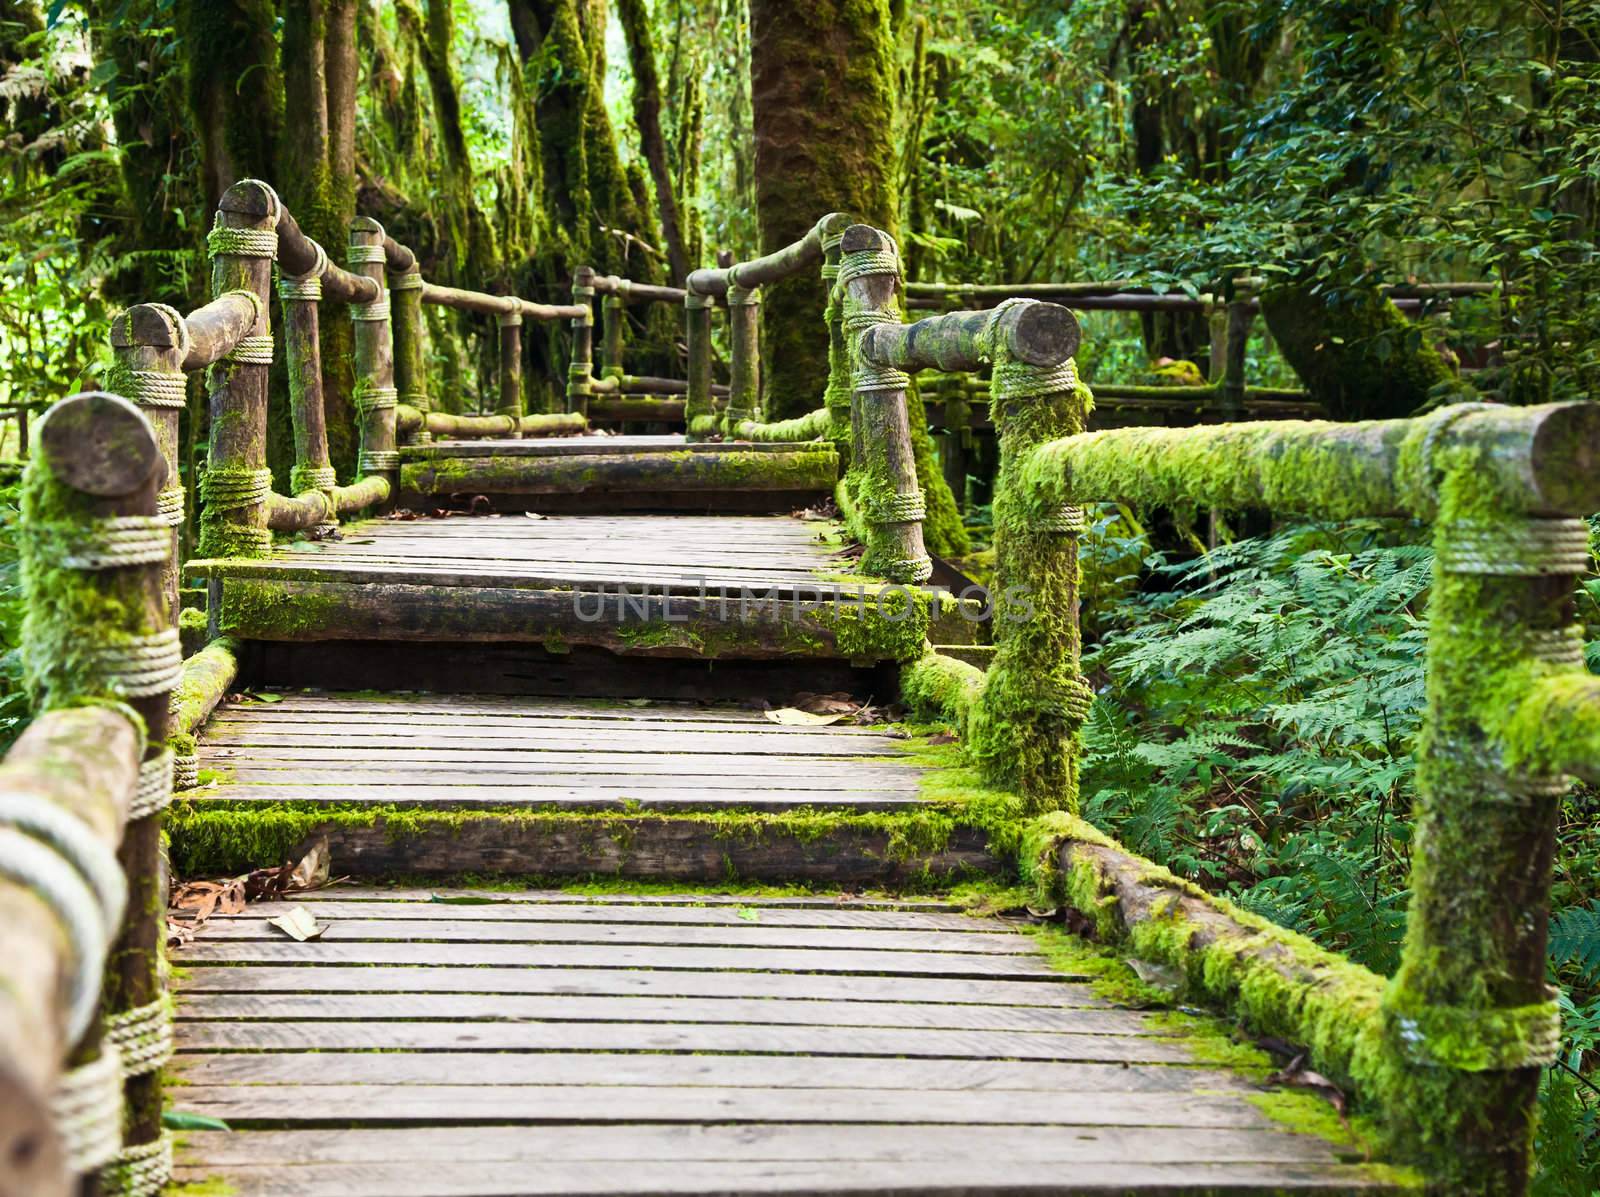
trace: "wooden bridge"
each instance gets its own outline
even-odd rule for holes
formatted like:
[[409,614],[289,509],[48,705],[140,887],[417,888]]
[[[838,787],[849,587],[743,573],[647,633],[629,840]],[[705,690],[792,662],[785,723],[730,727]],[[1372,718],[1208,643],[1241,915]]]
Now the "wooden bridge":
[[[1078,328],[1065,307],[1025,299],[903,323],[894,241],[834,214],[780,254],[692,275],[681,292],[578,272],[571,306],[437,288],[372,220],[353,224],[345,270],[304,235],[267,185],[247,180],[226,193],[211,237],[214,299],[191,314],[143,304],[118,317],[107,389],[62,400],[38,426],[22,514],[28,680],[39,714],[0,767],[0,1195],[210,1193],[428,1197],[525,1194],[882,1193],[979,1194],[1520,1193],[1526,1190],[1538,1076],[1560,1037],[1543,961],[1554,819],[1569,776],[1600,773],[1600,687],[1583,669],[1570,595],[1587,562],[1600,430],[1596,408],[1456,406],[1416,420],[1353,425],[1282,421],[1084,432],[1092,398],[1074,373]],[[1400,971],[1388,981],[1142,862],[1077,818],[1077,733],[1094,695],[1079,673],[1077,549],[1085,504],[1098,500],[1432,520],[1437,550],[1409,932]],[[982,592],[928,557],[909,396],[914,372],[984,370],[1000,447],[995,585]],[[811,269],[828,283],[831,369],[816,413],[778,425],[760,420],[755,316],[760,287]],[[475,416],[431,410],[421,312],[431,302],[496,316],[502,351],[500,410]],[[170,877],[236,878],[312,851],[345,883],[230,905],[170,942],[162,917]],[[354,323],[361,445],[358,474],[342,484],[328,457],[318,353],[323,310],[343,304]],[[620,310],[629,301],[683,306],[688,378],[629,377],[620,365]],[[522,411],[521,321],[571,321],[568,412]],[[179,421],[189,373],[204,370],[210,429],[195,556],[180,563]],[[288,495],[275,492],[265,456],[270,367],[285,361],[296,457]],[[585,435],[603,403],[630,420],[678,403],[681,435]],[[766,714],[807,692],[851,695],[858,722]],[[712,318],[727,310],[729,383],[713,385]],[[1290,1082],[1308,1073],[1349,1096],[1350,1117]],[[595,298],[605,318],[598,372],[591,358]]]

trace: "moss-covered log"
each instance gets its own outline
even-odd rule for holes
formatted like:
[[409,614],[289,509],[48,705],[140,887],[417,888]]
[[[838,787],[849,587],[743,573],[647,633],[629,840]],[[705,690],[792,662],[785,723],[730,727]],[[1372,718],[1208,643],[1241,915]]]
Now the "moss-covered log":
[[756,491],[829,493],[837,477],[837,459],[830,446],[820,446],[800,452],[703,452],[692,448],[652,454],[591,454],[545,457],[497,456],[409,461],[401,468],[403,490],[425,494],[481,493],[494,494],[572,494],[593,491]]
[[247,640],[394,640],[594,646],[618,653],[652,657],[845,660],[862,663],[914,659],[924,650],[930,602],[925,594],[863,581],[860,589],[841,582],[837,601],[833,585],[706,594],[625,593],[625,588],[589,592],[469,585],[423,585],[397,581],[329,582],[301,576],[314,571],[292,564],[264,563],[248,567],[198,562],[195,570],[220,578],[221,602],[215,617],[221,633]]
[[446,439],[467,439],[493,437],[525,437],[556,436],[582,434],[587,428],[587,420],[578,413],[535,414],[515,418],[504,415],[464,416],[431,411],[424,413],[401,403],[396,410],[397,434],[405,438],[425,428],[430,435]]
[[[823,210],[835,210],[892,232],[896,223],[894,126],[894,51],[887,0],[827,0],[799,5],[787,0],[753,0],[750,6],[752,103],[755,139],[757,215],[763,251],[769,252],[802,238]],[[819,402],[818,385],[827,373],[827,342],[821,335],[827,292],[821,280],[807,274],[776,285],[767,290],[764,326],[765,410],[770,420],[794,418],[812,410]]]
[[1484,449],[1484,486],[1500,495],[1508,512],[1538,515],[1600,510],[1600,408],[1582,403],[1520,408],[1490,406],[1445,408],[1422,419],[1339,424],[1313,421],[1277,421],[1184,429],[1128,428],[1085,434],[1047,443],[1030,452],[1018,475],[1036,503],[1115,501],[1137,506],[1201,505],[1233,510],[1258,508],[1336,518],[1402,514],[1429,517],[1439,510],[1432,470],[1423,452],[1446,426],[1452,439],[1474,442]]
[[1305,285],[1270,289],[1261,296],[1262,311],[1277,345],[1312,395],[1336,421],[1408,417],[1431,403],[1471,397],[1471,388],[1463,383],[1429,341],[1427,326],[1407,320],[1389,299],[1370,287],[1324,295]]

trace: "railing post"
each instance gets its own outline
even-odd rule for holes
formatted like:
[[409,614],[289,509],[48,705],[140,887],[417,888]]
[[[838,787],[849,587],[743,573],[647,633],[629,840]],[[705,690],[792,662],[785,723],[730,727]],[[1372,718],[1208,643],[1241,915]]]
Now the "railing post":
[[427,377],[427,333],[423,309],[422,295],[424,282],[419,265],[414,262],[410,268],[400,273],[390,272],[388,276],[390,294],[395,378],[399,402],[415,409],[424,416],[421,425],[409,438],[409,443],[424,444],[433,440],[427,426],[427,415],[432,410]]
[[964,378],[958,374],[944,373],[939,376],[935,392],[942,400],[941,418],[945,431],[942,441],[940,457],[943,475],[959,510],[966,507],[967,450],[971,440],[971,406],[968,401]]
[[684,414],[686,440],[700,442],[718,431],[718,423],[713,394],[711,323],[714,302],[712,297],[688,290],[684,300],[685,326],[687,349],[687,389]]
[[[316,261],[312,269],[298,276],[279,273],[278,292],[283,311],[285,352],[296,463],[290,473],[290,490],[294,496],[317,490],[330,498],[327,505],[330,518],[334,513],[331,495],[337,484],[337,475],[331,464],[327,440],[320,349],[320,303],[322,296],[322,277],[328,266],[326,252],[315,241]],[[315,528],[317,534],[325,534],[337,528],[337,520],[331,519]]]
[[626,327],[626,291],[628,280],[612,279],[614,289],[601,297],[601,340],[599,366],[596,376],[603,379],[623,376],[626,372],[624,366],[624,346]]
[[1236,280],[1234,296],[1226,305],[1225,365],[1220,385],[1218,415],[1223,422],[1236,422],[1245,417],[1246,370],[1249,335],[1256,315],[1252,294],[1242,280]]
[[593,365],[593,322],[594,273],[592,267],[580,266],[574,272],[572,290],[573,303],[585,311],[572,319],[571,355],[568,366],[567,411],[587,416]]
[[730,381],[728,402],[722,421],[723,434],[732,440],[741,421],[758,419],[760,403],[760,359],[759,336],[761,299],[758,288],[745,288],[730,280],[726,293],[729,327],[730,357]]
[[383,477],[389,484],[391,498],[398,493],[399,457],[396,438],[396,407],[398,400],[394,369],[394,350],[390,321],[391,308],[385,273],[384,231],[380,223],[366,216],[353,219],[349,231],[348,263],[352,272],[374,279],[379,293],[376,301],[349,305],[353,322],[356,377],[356,403],[360,425],[359,475]]
[[187,400],[187,379],[183,363],[189,349],[189,333],[183,318],[176,310],[165,305],[140,304],[118,315],[112,322],[111,339],[116,365],[106,381],[109,388],[134,402],[150,422],[167,467],[167,484],[158,496],[156,516],[171,526],[171,551],[162,572],[169,620],[175,625],[180,604],[180,573],[178,555],[185,514],[185,493],[179,468],[179,421]]
[[830,416],[828,436],[848,468],[852,439],[852,395],[850,355],[843,324],[843,290],[839,283],[839,265],[843,235],[850,222],[846,215],[835,213],[825,219],[821,240],[824,258],[820,271],[823,283],[828,292],[825,317],[829,340],[829,370],[822,401]]
[[[1552,857],[1567,778],[1510,761],[1500,726],[1532,676],[1584,675],[1583,638],[1575,620],[1575,582],[1589,567],[1589,531],[1584,519],[1533,519],[1502,511],[1482,466],[1493,447],[1450,442],[1449,423],[1485,406],[1465,403],[1436,414],[1420,444],[1421,469],[1437,480],[1434,580],[1428,603],[1425,717],[1417,748],[1417,796],[1407,928],[1401,962],[1383,1002],[1393,1088],[1384,1113],[1403,1148],[1441,1181],[1440,1193],[1515,1196],[1528,1191],[1540,1070],[1554,1062],[1560,1047],[1560,1012],[1546,980]],[[1571,444],[1550,444],[1556,455],[1572,452]]]
[[997,649],[969,726],[968,747],[988,782],[1018,791],[1030,810],[1077,809],[1078,734],[1094,696],[1080,675],[1079,579],[1078,546],[1086,522],[1082,509],[1071,505],[1040,511],[1029,500],[1017,473],[1019,462],[1035,445],[1084,431],[1087,394],[1070,357],[1053,366],[1031,365],[1020,352],[1018,321],[1027,313],[1028,301],[1007,300],[992,311],[986,331],[986,354],[993,363],[990,408],[1001,453],[993,506],[997,580],[991,590],[991,622]]
[[899,259],[895,243],[887,234],[865,225],[852,225],[843,235],[838,279],[844,293],[842,323],[850,349],[858,440],[852,457],[853,499],[859,510],[866,548],[860,564],[865,573],[902,583],[921,583],[931,577],[932,565],[924,547],[921,522],[925,514],[924,497],[918,485],[907,411],[908,375],[896,368],[876,365],[863,355],[858,342],[866,330],[878,324],[898,324]]
[[523,319],[520,312],[502,312],[497,315],[499,339],[499,398],[495,414],[508,417],[511,422],[511,435],[516,436],[525,406],[522,391],[522,361],[521,328]]
[[[24,488],[20,544],[28,602],[23,634],[26,682],[39,710],[106,701],[123,703],[143,726],[146,744],[122,842],[120,860],[127,900],[103,985],[79,997],[104,1000],[103,1036],[84,1040],[62,1099],[63,1111],[72,1110],[81,1139],[80,1168],[107,1164],[106,1190],[158,1193],[171,1169],[171,1140],[163,1133],[160,1069],[171,1051],[171,1015],[162,976],[166,884],[159,815],[171,798],[173,758],[168,746],[170,694],[183,671],[178,631],[170,615],[162,574],[171,554],[171,526],[158,516],[158,495],[169,475],[156,435],[136,408],[118,396],[90,392],[53,407],[40,430],[38,449]],[[95,1096],[79,1087],[109,1076],[110,1095]]]
[[207,371],[211,428],[207,466],[199,487],[205,506],[200,519],[199,550],[202,557],[264,557],[270,554],[272,537],[266,522],[272,475],[266,464],[266,430],[269,370],[273,353],[269,302],[272,267],[277,251],[278,197],[268,185],[256,180],[241,180],[224,193],[207,243],[212,260],[211,294],[214,298],[228,291],[246,291],[258,300],[256,319],[248,334]]

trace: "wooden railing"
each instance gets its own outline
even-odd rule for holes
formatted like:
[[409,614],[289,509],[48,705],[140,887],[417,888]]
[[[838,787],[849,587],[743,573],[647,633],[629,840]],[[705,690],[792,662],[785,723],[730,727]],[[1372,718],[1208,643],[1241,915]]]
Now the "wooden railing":
[[106,393],[88,393],[59,402],[44,416],[24,482],[20,551],[28,602],[23,637],[27,684],[39,714],[0,764],[0,929],[7,981],[0,989],[0,1194],[65,1197],[75,1176],[98,1175],[99,1193],[154,1195],[170,1173],[171,1141],[163,1132],[159,1070],[171,1049],[171,1012],[163,978],[165,881],[159,816],[172,794],[175,755],[170,744],[170,695],[183,674],[177,631],[163,576],[172,557],[172,526],[159,505],[170,475],[155,428],[130,402]]
[[[1028,810],[1062,812],[1040,820],[1041,873],[1058,879],[1055,895],[1106,934],[1181,971],[1195,994],[1228,1007],[1262,1033],[1306,1047],[1313,1069],[1352,1087],[1384,1125],[1397,1158],[1422,1167],[1437,1192],[1521,1195],[1528,1187],[1539,1073],[1559,1048],[1559,1010],[1546,981],[1546,938],[1556,821],[1572,775],[1600,779],[1600,680],[1586,672],[1573,598],[1578,577],[1591,569],[1587,515],[1600,508],[1600,405],[1572,404],[1517,409],[1477,403],[1449,406],[1422,418],[1349,424],[1292,421],[1083,432],[1088,393],[1072,367],[1078,331],[1064,306],[1013,298],[986,312],[954,313],[906,325],[890,318],[857,329],[850,346],[859,370],[889,386],[892,370],[993,368],[992,403],[1001,452],[995,511],[994,657],[987,673],[932,653],[908,672],[907,697],[963,721],[967,749],[989,783],[1019,793]],[[1387,981],[1140,861],[1076,819],[1078,734],[1094,696],[1079,671],[1078,550],[1086,504],[1104,501],[1143,506],[1260,509],[1331,519],[1395,516],[1432,521],[1436,568],[1428,606],[1426,707],[1416,751],[1418,793],[1406,940],[1399,972]],[[869,237],[852,227],[846,248]]]

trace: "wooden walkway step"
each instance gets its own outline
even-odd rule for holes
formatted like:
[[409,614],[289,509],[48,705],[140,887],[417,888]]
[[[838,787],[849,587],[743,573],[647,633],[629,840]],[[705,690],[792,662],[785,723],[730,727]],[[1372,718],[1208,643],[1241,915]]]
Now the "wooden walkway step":
[[[927,615],[909,608],[902,593],[883,597],[885,582],[851,576],[836,523],[783,516],[591,515],[534,518],[521,511],[512,514],[376,520],[349,526],[338,540],[284,544],[267,560],[190,561],[185,570],[192,584],[207,584],[214,632],[246,639],[306,645],[333,640],[537,645],[557,653],[584,646],[648,657],[874,662],[904,658],[927,628]],[[973,625],[951,611],[935,640],[971,634]]]
[[787,511],[831,496],[840,470],[837,453],[828,443],[688,443],[681,434],[612,436],[594,434],[574,437],[506,440],[441,441],[401,448],[400,502],[421,507],[483,495],[500,510],[519,511],[533,502],[546,511],[635,511],[764,512]]
[[523,1194],[889,1193],[904,1194],[1161,1194],[1372,1193],[1395,1191],[1321,1139],[1280,1130],[1249,1100],[1256,1090],[1242,1077],[1196,1064],[1184,1039],[1148,1013],[1114,1008],[1081,980],[1055,973],[1016,927],[926,902],[794,901],[687,895],[638,899],[530,892],[433,895],[421,890],[333,889],[298,900],[327,930],[318,942],[292,943],[265,924],[288,904],[265,904],[213,919],[178,957],[179,1018],[170,1102],[178,1109],[226,1119],[233,1130],[184,1133],[176,1178],[248,1197],[510,1197]]
[[[703,882],[734,878],[850,885],[901,883],[915,876],[942,877],[993,870],[985,834],[973,827],[956,827],[941,844],[900,843],[898,816],[925,821],[942,816],[920,794],[923,766],[908,754],[909,741],[883,727],[779,725],[755,709],[648,702],[601,702],[474,695],[292,693],[221,707],[201,734],[199,749],[202,788],[186,793],[171,821],[174,860],[182,876],[211,876],[279,863],[321,836],[328,839],[336,873],[366,876],[480,874],[561,877],[601,874]],[[249,812],[249,836],[233,834],[241,812]]]

